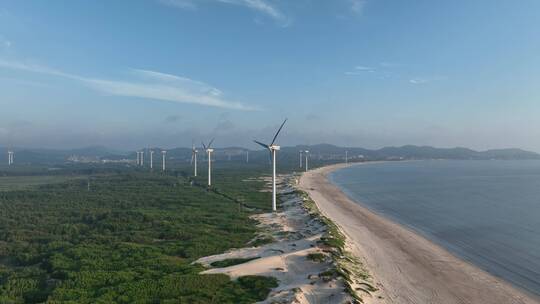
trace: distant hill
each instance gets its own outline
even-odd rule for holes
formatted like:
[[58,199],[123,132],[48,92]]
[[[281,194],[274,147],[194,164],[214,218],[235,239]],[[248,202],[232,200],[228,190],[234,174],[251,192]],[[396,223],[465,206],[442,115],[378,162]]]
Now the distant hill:
[[[344,160],[346,150],[350,161],[367,160],[402,160],[411,159],[415,160],[432,159],[479,160],[495,159],[506,160],[540,159],[540,154],[515,148],[507,149],[498,149],[479,151],[461,147],[451,148],[437,148],[429,146],[423,146],[407,145],[399,147],[386,147],[379,149],[368,149],[357,147],[341,147],[329,144],[319,144],[315,145],[302,145],[282,147],[278,154],[279,159],[293,164],[299,160],[299,151],[309,150],[311,161],[330,162],[336,162]],[[119,161],[128,159],[132,161],[136,159],[135,151],[123,152],[99,146],[60,150],[25,148],[15,148],[15,163],[48,164],[59,164],[71,162],[99,162],[103,160]],[[226,147],[222,148],[215,148],[213,159],[219,161],[245,161],[248,153],[250,162],[268,162],[269,154],[264,150],[251,150],[240,147]],[[191,148],[180,147],[180,148],[167,149],[167,158],[174,162],[182,163],[189,162],[191,158]],[[154,161],[160,161],[162,148],[154,147]],[[199,146],[199,160],[204,159],[206,154]],[[146,161],[149,157],[148,148],[144,148]],[[0,162],[5,157],[0,153]],[[7,151],[4,147],[0,151]]]

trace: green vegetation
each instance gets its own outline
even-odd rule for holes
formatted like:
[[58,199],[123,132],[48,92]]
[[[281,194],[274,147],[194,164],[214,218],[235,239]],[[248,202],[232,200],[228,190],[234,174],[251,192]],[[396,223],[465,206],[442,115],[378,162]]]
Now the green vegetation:
[[214,262],[210,264],[211,266],[221,268],[227,267],[244,263],[260,258],[261,257],[253,257],[249,258],[235,258],[227,259],[219,261]]
[[48,175],[36,176],[0,176],[0,191],[7,191],[24,190],[47,184],[62,183],[72,179],[83,178],[79,176],[68,176]]
[[326,259],[326,255],[325,255],[321,253],[311,253],[307,255],[307,259],[318,263],[322,262]]
[[[257,191],[263,186],[259,181],[240,182],[246,178],[253,177],[256,171],[247,169],[227,176],[217,183],[214,191],[207,191],[204,186],[191,185],[191,180],[180,171],[171,176],[127,171],[92,177],[89,192],[86,178],[73,180],[72,175],[60,176],[51,184],[39,186],[37,182],[18,190],[0,192],[0,303],[250,303],[262,300],[277,283],[273,278],[249,276],[232,281],[225,275],[199,275],[204,267],[192,263],[200,257],[223,252],[230,248],[243,247],[257,235],[255,224],[248,216],[257,210],[268,210],[269,194]],[[218,171],[216,176],[226,176]],[[34,178],[21,177],[29,181]]]

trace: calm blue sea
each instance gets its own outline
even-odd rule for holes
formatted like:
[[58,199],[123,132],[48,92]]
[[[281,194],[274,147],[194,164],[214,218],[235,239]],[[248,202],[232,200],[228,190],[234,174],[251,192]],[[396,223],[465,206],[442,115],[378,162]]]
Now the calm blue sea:
[[540,161],[420,161],[376,163],[350,167],[333,172],[329,178],[352,198],[374,211],[417,231],[455,254],[489,272],[535,294],[540,295]]

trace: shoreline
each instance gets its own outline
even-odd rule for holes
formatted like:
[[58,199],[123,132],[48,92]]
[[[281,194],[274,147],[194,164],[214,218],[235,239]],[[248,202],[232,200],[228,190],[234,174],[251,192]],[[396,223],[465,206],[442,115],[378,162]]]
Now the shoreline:
[[338,225],[352,245],[354,254],[362,260],[378,284],[380,297],[369,299],[376,303],[502,303],[540,303],[539,299],[488,273],[474,265],[457,257],[443,248],[413,231],[374,212],[351,199],[340,189],[328,180],[327,175],[333,171],[346,167],[360,164],[338,164],[315,169],[305,173],[301,177],[299,187],[308,194],[318,207],[322,214]]

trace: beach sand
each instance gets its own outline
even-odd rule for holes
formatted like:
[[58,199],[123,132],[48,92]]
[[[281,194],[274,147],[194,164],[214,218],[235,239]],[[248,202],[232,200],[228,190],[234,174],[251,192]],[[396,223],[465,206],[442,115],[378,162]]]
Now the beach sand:
[[308,193],[315,202],[322,213],[339,226],[352,244],[353,253],[363,261],[381,290],[376,294],[383,298],[371,300],[377,303],[435,303],[439,304],[452,303],[486,303],[490,304],[533,303],[540,303],[539,299],[522,291],[476,267],[454,256],[444,249],[421,236],[404,227],[378,215],[351,200],[337,187],[327,180],[326,174],[347,165],[343,164],[324,167],[307,172],[301,177],[300,188]]

